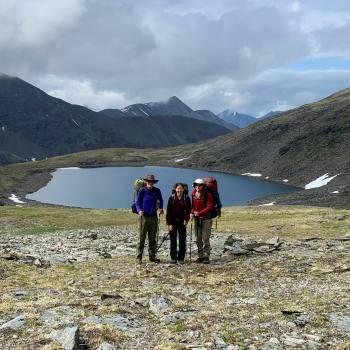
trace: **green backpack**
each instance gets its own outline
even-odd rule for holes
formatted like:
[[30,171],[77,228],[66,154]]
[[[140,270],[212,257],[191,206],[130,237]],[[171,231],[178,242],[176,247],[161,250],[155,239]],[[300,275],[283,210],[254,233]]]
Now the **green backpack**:
[[138,193],[145,185],[145,184],[144,180],[139,178],[134,181],[134,186],[133,184],[134,190],[134,198],[132,206],[131,204],[131,209],[133,213],[138,214],[136,207],[136,202]]

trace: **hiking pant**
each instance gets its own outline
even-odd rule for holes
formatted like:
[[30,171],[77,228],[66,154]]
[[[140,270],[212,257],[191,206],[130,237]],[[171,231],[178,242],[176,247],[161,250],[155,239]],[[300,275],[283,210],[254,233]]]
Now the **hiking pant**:
[[205,258],[203,257],[209,258],[210,256],[210,249],[211,251],[210,243],[210,239],[212,224],[212,219],[204,219],[204,220],[196,218],[194,224],[194,228],[196,236],[198,252],[198,257],[201,258]]
[[[173,230],[169,231],[170,239],[170,255],[172,260],[176,260],[183,261],[185,257],[186,249],[186,226],[182,224],[175,224],[171,226],[173,226]],[[177,235],[179,238],[179,251],[177,251]]]
[[144,215],[139,217],[139,238],[137,246],[137,259],[141,260],[142,259],[145,241],[148,234],[149,250],[149,258],[152,259],[156,257],[157,241],[157,236],[158,220],[157,215],[151,216],[146,216]]

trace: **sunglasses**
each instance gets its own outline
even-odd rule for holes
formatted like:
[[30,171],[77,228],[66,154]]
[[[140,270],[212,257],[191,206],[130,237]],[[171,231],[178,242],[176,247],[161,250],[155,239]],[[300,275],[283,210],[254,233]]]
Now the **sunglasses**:
[[204,184],[200,184],[194,183],[193,186],[204,186]]

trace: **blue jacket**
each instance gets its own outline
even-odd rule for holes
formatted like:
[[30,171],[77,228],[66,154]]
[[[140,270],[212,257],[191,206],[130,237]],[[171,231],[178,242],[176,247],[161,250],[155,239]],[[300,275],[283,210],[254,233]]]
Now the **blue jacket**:
[[[160,189],[155,187],[153,187],[151,191],[145,187],[143,187],[138,193],[136,203],[136,207],[138,212],[142,210],[143,210],[145,215],[150,216],[157,215],[157,210],[158,208],[163,209],[163,201]],[[159,201],[158,205],[157,206],[157,201]]]

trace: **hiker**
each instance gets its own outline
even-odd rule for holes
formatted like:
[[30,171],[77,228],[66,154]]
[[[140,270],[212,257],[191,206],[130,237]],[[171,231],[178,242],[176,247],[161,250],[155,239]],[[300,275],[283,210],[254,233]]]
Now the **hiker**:
[[[168,199],[166,215],[166,223],[168,227],[170,238],[170,251],[171,263],[176,264],[178,261],[180,264],[184,263],[185,256],[186,252],[186,226],[190,218],[191,208],[191,202],[188,196],[188,189],[187,185],[180,183],[176,183],[172,194]],[[179,250],[177,250],[177,235],[179,238]]]
[[194,228],[196,236],[197,241],[198,255],[197,263],[210,264],[210,237],[211,233],[212,221],[210,214],[213,210],[214,202],[212,193],[206,189],[203,179],[196,179],[193,184],[194,189],[192,193],[192,202],[191,219],[195,218],[194,219]]
[[144,179],[146,186],[142,187],[138,193],[136,203],[136,209],[139,215],[140,230],[139,231],[139,239],[137,247],[137,259],[138,263],[142,264],[142,258],[146,237],[148,234],[149,250],[149,260],[159,264],[160,260],[156,258],[157,244],[157,237],[158,221],[157,210],[160,215],[164,213],[163,208],[163,201],[161,192],[159,188],[154,187],[154,184],[158,182],[153,175],[147,175]]

